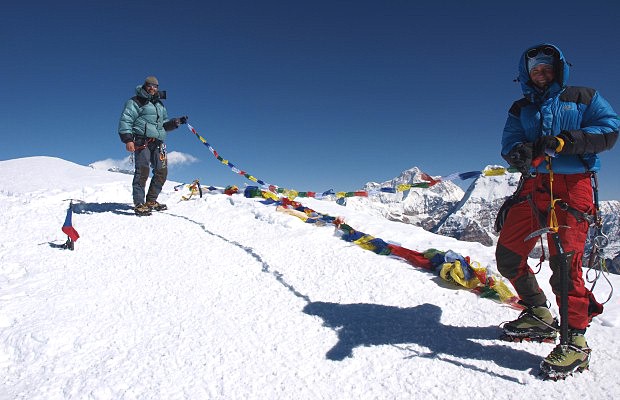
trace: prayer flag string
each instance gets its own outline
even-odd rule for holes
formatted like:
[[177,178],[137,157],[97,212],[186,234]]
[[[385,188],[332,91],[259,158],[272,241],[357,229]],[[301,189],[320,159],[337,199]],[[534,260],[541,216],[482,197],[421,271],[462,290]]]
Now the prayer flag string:
[[340,191],[336,192],[332,189],[325,191],[299,191],[291,189],[286,189],[273,184],[268,183],[238,168],[230,161],[221,157],[217,151],[209,144],[205,138],[200,135],[192,125],[187,124],[188,129],[203,143],[220,163],[227,166],[235,173],[242,176],[251,181],[258,184],[265,190],[282,195],[282,196],[292,200],[298,197],[303,198],[315,198],[319,199],[334,195],[337,199],[351,197],[367,197],[371,195],[377,195],[381,193],[394,193],[406,191],[415,188],[429,188],[439,183],[444,182],[458,180],[466,180],[483,176],[496,176],[518,172],[516,169],[499,166],[488,167],[481,171],[458,172],[447,175],[448,176],[434,178],[425,173],[420,174],[421,182],[402,184],[392,187],[383,187],[378,189],[365,191],[361,190],[349,192]]

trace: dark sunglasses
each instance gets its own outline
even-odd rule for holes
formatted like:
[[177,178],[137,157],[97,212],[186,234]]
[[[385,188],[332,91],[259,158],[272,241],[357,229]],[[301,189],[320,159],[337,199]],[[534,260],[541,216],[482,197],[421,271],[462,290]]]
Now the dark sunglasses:
[[540,54],[542,53],[543,55],[550,56],[555,56],[557,55],[557,51],[552,47],[548,46],[543,46],[545,47],[539,47],[528,50],[526,54],[529,59],[535,58]]
[[146,83],[145,86],[147,88],[158,88],[158,85],[156,84]]

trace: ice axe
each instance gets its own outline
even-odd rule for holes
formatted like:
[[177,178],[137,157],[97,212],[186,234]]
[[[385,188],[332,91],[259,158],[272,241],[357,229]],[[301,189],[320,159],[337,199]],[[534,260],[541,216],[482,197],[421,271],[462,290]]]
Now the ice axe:
[[560,345],[566,345],[569,343],[568,338],[568,291],[570,266],[569,261],[571,254],[565,253],[558,232],[557,228],[550,227],[546,227],[533,232],[524,239],[525,242],[535,237],[545,235],[549,235],[556,251],[556,255],[553,257],[559,268],[560,278]]
[[[555,232],[553,228],[549,227],[544,227],[533,232],[527,236],[524,240],[526,242],[533,238],[553,233]],[[561,227],[565,228],[569,228],[571,227],[567,226],[564,225]]]
[[560,345],[568,345],[569,341],[568,332],[568,297],[569,275],[570,267],[569,262],[569,258],[572,258],[570,254],[565,253],[557,231],[553,231],[549,233],[557,253],[555,257],[558,264],[560,275],[560,297],[561,301],[560,308]]

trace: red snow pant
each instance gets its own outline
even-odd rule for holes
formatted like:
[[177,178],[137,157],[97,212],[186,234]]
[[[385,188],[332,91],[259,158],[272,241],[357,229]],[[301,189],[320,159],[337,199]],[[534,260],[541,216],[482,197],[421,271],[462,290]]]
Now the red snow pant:
[[[550,174],[540,174],[525,180],[519,196],[523,200],[509,210],[500,234],[496,250],[497,270],[510,281],[523,302],[529,306],[540,306],[546,304],[547,298],[539,286],[534,273],[527,263],[528,256],[538,241],[538,236],[525,241],[526,237],[533,232],[549,225],[551,197]],[[592,317],[602,312],[602,306],[595,300],[593,295],[584,285],[582,269],[582,258],[590,224],[584,219],[560,208],[556,202],[555,211],[559,228],[558,232],[564,253],[570,266],[568,296],[568,326],[572,329],[586,329]],[[579,212],[593,214],[593,195],[590,173],[564,175],[560,174],[553,174],[553,199],[560,199]],[[560,262],[562,255],[558,255],[552,239],[547,234],[550,257],[549,261],[552,272],[550,283],[558,305],[560,306]]]

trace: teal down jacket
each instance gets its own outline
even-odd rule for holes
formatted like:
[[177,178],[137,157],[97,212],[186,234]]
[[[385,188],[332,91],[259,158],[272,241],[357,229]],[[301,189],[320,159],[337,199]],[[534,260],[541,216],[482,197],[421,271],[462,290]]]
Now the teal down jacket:
[[123,143],[134,141],[134,137],[145,137],[157,139],[163,142],[166,138],[167,132],[175,128],[168,117],[167,110],[157,95],[153,96],[146,92],[142,86],[136,86],[136,96],[128,100],[125,105],[119,121],[118,130],[121,140]]
[[[503,131],[501,155],[505,158],[512,148],[520,143],[535,142],[541,136],[562,134],[569,138],[577,151],[572,154],[559,154],[551,161],[554,172],[564,174],[582,173],[588,171],[598,171],[600,167],[600,160],[597,153],[611,149],[617,140],[620,123],[618,116],[606,100],[594,89],[582,87],[573,87],[565,85],[569,74],[569,65],[560,49],[550,43],[531,47],[550,46],[556,49],[559,55],[559,62],[554,66],[556,79],[548,90],[543,93],[536,90],[530,79],[527,67],[527,50],[522,54],[519,64],[519,79],[524,97],[512,105]],[[537,167],[530,172],[549,173],[546,160]]]

